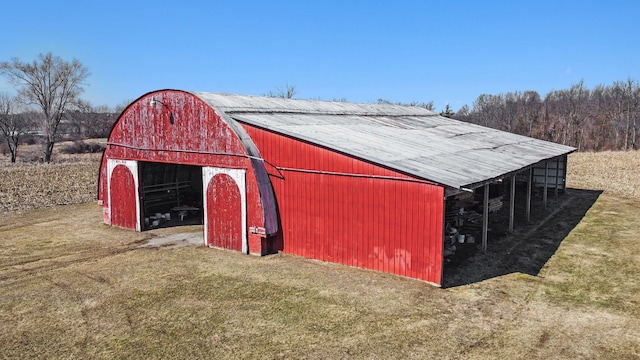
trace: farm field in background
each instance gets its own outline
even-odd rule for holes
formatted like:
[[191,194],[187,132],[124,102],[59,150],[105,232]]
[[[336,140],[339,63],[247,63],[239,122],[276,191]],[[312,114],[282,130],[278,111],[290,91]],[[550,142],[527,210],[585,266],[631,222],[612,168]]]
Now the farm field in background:
[[[61,150],[74,144],[71,142],[63,142],[56,145],[54,149],[53,162],[49,164],[29,161],[40,157],[40,147],[36,145],[23,145],[19,147],[18,158],[16,164],[11,164],[8,155],[0,154],[0,213],[8,211],[16,211],[59,205],[95,202],[97,197],[97,186],[98,172],[101,159],[101,153],[76,154],[66,154]],[[97,143],[106,141],[106,139],[92,139],[85,142],[90,143]]]
[[[8,156],[0,153],[0,212],[30,209],[55,205],[81,203],[95,201],[97,196],[97,180],[101,154],[65,154],[60,150],[73,142],[65,142],[55,145],[53,164],[30,163],[30,159],[37,158],[39,153],[37,145],[21,145],[17,164],[10,164]],[[640,151],[609,151],[594,153],[590,152],[569,154],[567,187],[572,188],[602,190],[608,193],[640,200],[640,158]],[[89,139],[87,143],[105,142],[107,139]]]
[[[197,246],[180,246],[176,239],[201,235],[201,226],[151,230],[139,233],[103,226],[101,210],[95,202],[99,154],[56,155],[58,163],[9,165],[0,157],[0,330],[0,354],[7,358],[111,358],[115,357],[172,358],[511,358],[549,359],[600,358],[637,359],[640,354],[640,236],[636,229],[640,228],[640,152],[600,152],[569,155],[568,188],[602,191],[577,226],[571,230],[537,275],[514,272],[442,290],[415,280],[285,255],[254,257]],[[547,228],[561,227],[563,221],[550,219]],[[580,197],[583,191],[570,191],[568,197]],[[490,255],[476,259],[490,261]],[[153,242],[166,245],[146,246]]]

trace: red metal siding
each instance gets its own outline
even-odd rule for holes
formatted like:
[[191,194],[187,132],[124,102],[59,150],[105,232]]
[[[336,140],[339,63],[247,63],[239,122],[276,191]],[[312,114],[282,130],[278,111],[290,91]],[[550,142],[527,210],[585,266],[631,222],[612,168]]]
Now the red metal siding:
[[136,192],[131,190],[135,188],[134,176],[126,166],[122,165],[118,165],[114,169],[111,177],[110,186],[111,197],[113,202],[112,207],[112,215],[111,219],[112,225],[136,230],[137,213],[136,215],[137,205]]
[[443,188],[330,150],[248,125],[243,125],[260,150],[262,157],[276,168],[270,168],[271,177],[279,207],[282,225],[283,250],[287,253],[416,278],[439,284],[442,276],[442,260]]
[[[280,237],[282,250],[292,254],[416,278],[440,284],[442,271],[443,188],[382,167],[295,139],[243,124],[244,129],[255,143],[260,154],[251,154],[265,159],[279,209],[281,228]],[[241,231],[247,232],[249,252],[263,255],[269,245],[262,235],[253,233],[264,229],[265,217],[254,163],[263,163],[248,158],[248,153],[236,134],[211,106],[191,94],[168,90],[148,94],[140,98],[124,111],[111,133],[101,169],[99,197],[106,209],[110,205],[106,195],[106,163],[108,159],[148,161],[246,170],[247,225]],[[131,194],[130,187],[113,188],[116,197]],[[235,247],[221,237],[214,246]],[[205,184],[205,196],[214,196],[213,190]],[[212,210],[206,217],[214,220],[220,213]],[[228,231],[230,238],[234,238],[237,224]],[[152,97],[167,105],[149,104]],[[211,230],[214,234],[223,230],[217,224]],[[224,215],[228,221],[236,221],[231,215]],[[175,121],[172,125],[169,119],[171,110]],[[235,208],[229,207],[224,209],[235,213]],[[229,193],[223,196],[232,197],[238,195]],[[262,179],[261,186],[270,183]]]
[[238,251],[242,251],[242,229],[241,198],[240,191],[234,179],[225,174],[218,174],[211,179],[206,194],[208,204],[207,211],[208,224],[207,237],[209,246],[218,247]]

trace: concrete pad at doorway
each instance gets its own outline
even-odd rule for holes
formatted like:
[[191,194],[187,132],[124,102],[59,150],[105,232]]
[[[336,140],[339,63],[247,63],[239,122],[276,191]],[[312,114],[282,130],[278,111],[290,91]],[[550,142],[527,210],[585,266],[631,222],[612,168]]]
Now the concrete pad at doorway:
[[138,248],[159,248],[170,249],[191,246],[204,246],[204,241],[202,229],[200,226],[200,231],[192,231],[167,234],[157,233],[152,235],[154,236],[138,246]]

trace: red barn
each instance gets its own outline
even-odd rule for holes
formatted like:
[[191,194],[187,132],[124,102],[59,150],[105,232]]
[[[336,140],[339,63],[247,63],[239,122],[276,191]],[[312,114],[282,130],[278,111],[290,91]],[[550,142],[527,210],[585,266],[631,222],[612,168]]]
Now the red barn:
[[459,195],[484,190],[485,200],[483,243],[486,249],[486,214],[489,185],[503,179],[516,183],[517,175],[529,184],[528,203],[533,185],[548,188],[563,190],[567,155],[573,148],[503,132],[446,118],[426,109],[416,107],[286,99],[170,90],[160,90],[143,95],[125,109],[111,131],[100,169],[99,198],[107,224],[141,231],[166,224],[195,222],[204,224],[205,245],[257,255],[263,255],[278,251],[326,261],[391,273],[440,284],[442,279],[443,253],[447,224],[445,209],[447,201]]

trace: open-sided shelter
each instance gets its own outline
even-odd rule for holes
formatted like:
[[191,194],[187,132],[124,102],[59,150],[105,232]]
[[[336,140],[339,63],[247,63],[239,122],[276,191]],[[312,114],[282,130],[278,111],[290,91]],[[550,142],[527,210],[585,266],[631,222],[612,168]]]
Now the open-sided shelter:
[[[291,254],[411,277],[437,284],[442,282],[443,250],[451,225],[445,215],[446,202],[461,195],[484,191],[483,233],[481,237],[486,248],[486,224],[490,183],[511,179],[512,195],[518,178],[528,184],[527,202],[534,187],[544,187],[545,198],[548,189],[563,190],[566,171],[566,156],[573,148],[449,119],[419,107],[287,99],[172,90],[160,90],[145,94],[130,104],[119,117],[110,134],[100,169],[99,199],[106,224],[142,231],[170,222],[196,221],[204,224],[205,245],[258,255],[281,251]],[[511,203],[511,224],[513,216],[513,199]]]

